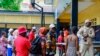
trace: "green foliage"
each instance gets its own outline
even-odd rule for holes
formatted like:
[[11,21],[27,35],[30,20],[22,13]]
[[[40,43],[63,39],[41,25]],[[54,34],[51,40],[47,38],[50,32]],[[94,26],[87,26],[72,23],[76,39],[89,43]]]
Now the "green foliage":
[[21,0],[0,0],[0,7],[6,10],[10,10],[17,11],[20,9],[20,3],[23,1]]

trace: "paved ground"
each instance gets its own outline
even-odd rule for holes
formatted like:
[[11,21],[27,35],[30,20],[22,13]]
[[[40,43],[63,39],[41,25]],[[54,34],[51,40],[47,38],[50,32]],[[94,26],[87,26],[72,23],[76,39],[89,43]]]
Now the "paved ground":
[[[56,54],[55,56],[59,56],[59,51],[57,47]],[[86,56],[90,56],[88,54],[88,52]],[[100,54],[99,55],[95,55],[95,56],[99,56]],[[15,56],[14,54],[13,56]]]
[[[57,48],[56,55],[54,56],[59,56],[59,50]],[[96,56],[100,56],[100,53],[96,54],[98,55],[94,55]],[[90,56],[87,52],[86,55],[86,56]]]
[[57,48],[56,53],[56,55],[54,56],[59,56],[59,52]]

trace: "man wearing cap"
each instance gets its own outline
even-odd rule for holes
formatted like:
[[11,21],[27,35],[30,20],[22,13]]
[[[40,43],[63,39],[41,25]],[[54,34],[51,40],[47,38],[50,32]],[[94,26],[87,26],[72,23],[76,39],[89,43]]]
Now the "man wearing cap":
[[26,28],[24,26],[20,26],[18,29],[18,34],[19,34],[17,38],[15,39],[14,43],[14,47],[16,56],[29,56],[29,50],[31,46],[31,45],[26,36],[26,32],[27,32]]
[[94,53],[93,48],[92,39],[95,35],[94,29],[91,27],[91,23],[93,23],[88,19],[86,20],[85,21],[85,25],[79,29],[78,34],[77,32],[78,37],[82,40],[80,40],[80,45],[79,43],[80,47],[80,51],[79,51],[81,54],[81,56],[85,56],[88,51],[89,55],[90,56],[94,56],[94,55],[93,51]]
[[36,27],[32,27],[32,28],[29,34],[28,38],[31,43],[35,38]]
[[8,34],[8,38],[7,51],[7,56],[12,56],[12,48],[13,48],[12,44],[14,39],[13,35],[13,31],[15,31],[11,28],[7,31],[10,32]]
[[55,56],[56,52],[56,28],[54,24],[50,24],[49,27],[49,32],[47,38],[47,42],[48,44],[46,48],[46,56]]

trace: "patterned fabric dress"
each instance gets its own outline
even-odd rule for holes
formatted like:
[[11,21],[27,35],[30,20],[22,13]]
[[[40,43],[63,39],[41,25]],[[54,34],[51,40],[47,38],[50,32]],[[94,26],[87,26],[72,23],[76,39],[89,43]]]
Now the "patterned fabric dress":
[[7,51],[6,47],[6,43],[0,38],[0,55],[6,56],[7,53],[5,52]]
[[76,56],[76,52],[75,41],[71,41],[69,37],[68,39],[67,43],[68,41],[68,46],[66,56]]

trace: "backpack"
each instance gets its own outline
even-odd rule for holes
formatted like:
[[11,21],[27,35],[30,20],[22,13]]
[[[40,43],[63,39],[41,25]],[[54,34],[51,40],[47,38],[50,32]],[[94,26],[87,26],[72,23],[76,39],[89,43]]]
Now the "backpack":
[[32,47],[30,49],[30,53],[33,54],[42,54],[41,41],[41,37],[40,36],[36,36],[36,39],[35,37],[34,41],[31,42]]

